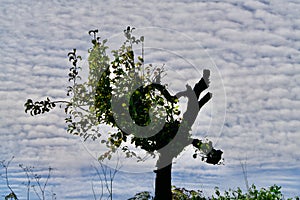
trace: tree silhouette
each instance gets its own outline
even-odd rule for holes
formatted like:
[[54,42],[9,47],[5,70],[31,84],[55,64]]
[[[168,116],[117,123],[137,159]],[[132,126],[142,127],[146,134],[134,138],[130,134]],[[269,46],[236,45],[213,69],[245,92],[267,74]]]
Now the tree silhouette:
[[[127,157],[135,157],[139,162],[144,159],[128,146],[129,142],[137,148],[139,147],[154,157],[158,157],[156,164],[155,200],[171,200],[171,172],[173,159],[179,155],[186,146],[191,145],[195,148],[194,158],[200,155],[203,161],[214,165],[219,163],[223,152],[212,147],[212,142],[193,138],[189,131],[194,123],[201,108],[212,98],[212,94],[208,92],[200,99],[200,94],[209,87],[210,70],[203,70],[203,77],[192,87],[186,84],[186,90],[173,95],[167,90],[167,86],[160,83],[165,71],[163,67],[144,66],[144,36],[137,38],[132,34],[134,28],[127,27],[124,31],[125,41],[118,50],[112,50],[112,60],[106,52],[109,46],[106,46],[107,40],[102,40],[97,36],[98,30],[88,31],[92,38],[93,47],[88,51],[89,78],[83,83],[79,74],[81,68],[77,65],[82,58],[76,54],[76,48],[68,54],[69,60],[72,64],[69,74],[69,81],[71,85],[67,87],[70,101],[52,101],[48,98],[43,101],[33,101],[29,98],[25,104],[25,112],[30,112],[31,116],[48,112],[58,104],[65,103],[65,111],[68,116],[64,119],[68,125],[67,131],[72,134],[82,136],[85,140],[90,137],[94,140],[99,139],[108,149],[99,159],[110,158],[117,149],[123,151]],[[181,117],[178,104],[180,97],[187,97],[188,101],[186,110]],[[99,128],[98,124],[107,124],[116,131],[103,134]],[[141,56],[135,56],[134,45],[142,45],[142,51]]]

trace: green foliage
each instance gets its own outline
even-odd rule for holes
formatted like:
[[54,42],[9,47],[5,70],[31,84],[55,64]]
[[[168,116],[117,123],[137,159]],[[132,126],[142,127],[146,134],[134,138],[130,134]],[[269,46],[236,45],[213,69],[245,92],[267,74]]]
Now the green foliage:
[[[88,59],[90,70],[89,80],[85,85],[91,89],[86,91],[92,91],[87,96],[94,95],[94,103],[89,103],[89,120],[96,116],[97,124],[105,124],[117,129],[114,133],[109,133],[108,139],[101,139],[111,150],[99,157],[102,159],[106,157],[110,158],[111,154],[115,149],[120,147],[125,152],[127,156],[137,156],[134,152],[129,151],[128,147],[122,144],[131,138],[131,143],[136,145],[136,147],[140,147],[150,153],[158,149],[156,138],[141,139],[136,135],[141,134],[136,130],[134,125],[147,126],[152,122],[149,114],[150,108],[155,108],[152,113],[153,119],[152,123],[162,118],[163,113],[161,107],[165,108],[167,115],[167,119],[171,121],[174,115],[175,107],[174,103],[165,98],[166,90],[165,86],[150,84],[150,76],[146,77],[142,69],[144,59],[139,55],[135,61],[135,53],[133,50],[133,45],[138,45],[144,41],[143,36],[138,39],[132,35],[134,28],[127,27],[124,33],[126,39],[119,49],[112,50],[112,59],[111,62],[105,51],[109,48],[105,44],[108,40],[98,41],[99,37],[95,42],[96,35],[92,42],[94,45],[89,51],[90,54]],[[119,116],[115,116],[112,105],[112,99],[116,104]],[[122,117],[129,112],[134,123],[127,119]],[[116,118],[119,118],[118,123],[116,122]]]
[[205,198],[202,193],[202,191],[198,190],[197,191],[193,190],[188,190],[184,188],[178,188],[174,186],[173,187],[172,192],[172,196],[173,200],[205,200]]
[[47,100],[34,102],[30,99],[29,98],[25,104],[26,109],[25,110],[26,114],[29,110],[32,116],[35,115],[42,114],[46,112],[48,112],[56,106],[55,103],[51,102],[49,98],[45,99]]
[[[298,195],[297,197],[296,195],[295,200],[300,200],[300,197]],[[293,198],[289,198],[286,200],[293,200]]]
[[[211,199],[214,200],[230,200],[234,199],[243,200],[280,200],[284,199],[282,194],[280,190],[281,188],[280,186],[274,185],[266,189],[266,188],[257,189],[255,185],[254,184],[248,189],[250,190],[246,193],[242,193],[244,192],[239,188],[236,190],[229,189],[228,191],[225,191],[223,195],[221,193],[217,187],[215,188],[215,192],[216,196],[213,195]],[[297,200],[298,196],[294,198]],[[292,200],[292,199],[293,198],[289,199]]]
[[[127,27],[124,31],[125,40],[118,49],[113,49],[108,53],[107,39],[102,40],[97,35],[99,30],[91,30],[87,33],[92,37],[92,46],[88,51],[89,54],[88,59],[89,75],[87,80],[81,80],[80,73],[81,68],[79,63],[82,59],[75,49],[68,53],[68,57],[71,64],[68,74],[68,80],[70,84],[67,88],[67,95],[71,99],[68,101],[53,101],[48,98],[42,101],[34,101],[29,98],[25,104],[25,112],[34,115],[43,114],[50,111],[58,104],[65,104],[67,132],[74,135],[78,135],[86,139],[90,138],[94,140],[98,139],[106,146],[108,150],[98,158],[101,160],[106,158],[110,159],[113,153],[118,149],[122,150],[127,157],[136,157],[138,161],[144,160],[128,147],[129,142],[137,147],[142,149],[154,157],[158,151],[171,142],[176,135],[180,127],[183,131],[185,135],[183,141],[174,142],[170,148],[173,151],[168,154],[172,158],[179,154],[188,143],[193,140],[189,132],[192,126],[187,123],[183,123],[179,110],[178,99],[176,95],[171,95],[168,91],[166,85],[161,85],[161,79],[164,75],[164,65],[160,67],[151,65],[144,66],[144,36],[138,37],[133,35],[134,28]],[[213,151],[212,143],[201,143],[201,145],[195,145],[196,151],[193,157],[196,158],[198,154],[203,160],[211,164],[219,164],[222,155],[222,151]],[[142,132],[139,126],[146,127],[150,127],[149,130],[161,130],[148,137],[143,137],[149,131]],[[110,132],[103,134],[99,128],[98,124],[104,124],[114,129]],[[207,88],[209,73],[204,73],[203,82]],[[142,51],[138,52],[134,51],[136,46],[141,46]],[[195,93],[190,86],[190,92]],[[126,118],[128,112],[131,118]],[[201,87],[201,82],[197,85]]]
[[[179,125],[179,121],[175,118],[181,113],[178,110],[178,99],[168,93],[166,86],[151,83],[154,80],[158,80],[163,72],[163,68],[156,67],[152,74],[150,65],[144,68],[144,60],[143,55],[136,56],[132,46],[143,44],[144,40],[143,36],[138,38],[132,34],[135,28],[127,27],[124,31],[125,41],[119,48],[111,51],[112,55],[112,60],[107,53],[108,48],[106,39],[101,41],[97,36],[98,30],[92,30],[88,32],[92,37],[92,43],[93,47],[89,50],[88,62],[89,68],[89,76],[87,81],[80,83],[81,78],[78,73],[82,68],[78,66],[82,56],[77,55],[76,49],[68,53],[69,60],[72,65],[69,70],[69,81],[71,85],[67,87],[67,96],[72,96],[69,102],[47,100],[34,102],[29,98],[25,104],[25,112],[29,111],[31,115],[38,115],[50,111],[58,103],[66,103],[65,111],[68,116],[64,119],[68,127],[67,131],[72,134],[82,136],[85,140],[91,136],[93,140],[101,137],[101,143],[105,143],[109,150],[100,157],[99,159],[110,158],[112,153],[119,147],[125,152],[128,157],[137,156],[126,145],[121,145],[130,138],[132,143],[150,153],[160,148],[169,142],[174,136]],[[153,137],[144,139],[138,137],[139,131],[134,128],[131,121],[125,120],[119,120],[119,123],[116,122],[112,106],[112,99],[122,104],[118,109],[121,114],[129,112],[135,124],[142,126],[146,126],[165,117],[168,124],[165,126],[163,134]],[[97,126],[100,124],[105,124],[114,128],[115,132],[110,132],[103,137]],[[151,109],[152,118],[151,120],[149,113]],[[128,127],[126,128],[131,131],[124,131],[124,127]],[[133,96],[129,91],[134,91]],[[145,68],[148,73],[144,74]],[[128,101],[128,105],[124,103]]]
[[153,198],[150,193],[150,192],[145,191],[143,192],[137,193],[135,196],[127,200],[153,200]]
[[11,193],[6,196],[5,195],[5,200],[18,200],[18,199],[15,193],[13,192],[11,192]]
[[[281,187],[276,185],[270,186],[270,187],[266,189],[266,188],[257,189],[255,185],[253,184],[249,189],[248,193],[244,193],[239,187],[235,190],[229,189],[228,191],[224,191],[223,196],[221,193],[218,187],[215,188],[215,196],[209,197],[205,197],[202,191],[200,190],[194,191],[196,190],[190,190],[183,188],[179,188],[175,186],[173,186],[172,191],[172,199],[175,200],[284,200],[284,198],[282,192],[280,191]],[[149,194],[151,193],[144,191],[146,192],[141,192],[136,194],[133,198],[127,199],[130,200],[150,200],[154,198]],[[293,198],[289,198],[286,200],[299,200],[299,197],[295,197]]]

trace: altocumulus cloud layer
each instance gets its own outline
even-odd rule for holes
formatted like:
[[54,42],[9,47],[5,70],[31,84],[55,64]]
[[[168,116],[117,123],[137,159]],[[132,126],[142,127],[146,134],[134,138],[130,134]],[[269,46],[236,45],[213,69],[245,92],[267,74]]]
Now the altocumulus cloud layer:
[[[74,47],[84,56],[90,44],[87,30],[100,28],[102,38],[120,33],[128,24],[141,29],[139,33],[146,35],[146,43],[149,47],[161,45],[185,57],[195,65],[203,62],[203,56],[199,56],[197,48],[204,48],[220,71],[227,99],[209,104],[193,128],[193,133],[200,137],[207,137],[216,142],[216,146],[224,151],[225,166],[208,166],[198,160],[193,160],[188,152],[184,154],[174,163],[173,183],[179,186],[203,190],[206,194],[210,194],[214,185],[224,189],[231,187],[245,187],[240,162],[247,162],[249,182],[265,187],[274,184],[282,185],[286,196],[300,195],[298,189],[300,175],[299,166],[300,124],[299,120],[300,104],[300,70],[299,66],[300,4],[296,1],[252,1],[242,2],[229,0],[220,2],[205,1],[201,2],[187,1],[148,1],[144,3],[108,1],[41,1],[37,3],[26,1],[8,1],[0,0],[0,39],[1,71],[0,75],[1,113],[0,118],[1,160],[15,156],[11,168],[12,182],[20,194],[26,190],[22,184],[23,178],[17,164],[32,165],[41,170],[41,174],[45,174],[48,166],[55,168],[49,189],[52,187],[60,199],[92,199],[91,181],[95,178],[94,170],[90,166],[94,161],[93,157],[86,151],[79,138],[66,134],[63,111],[58,109],[44,116],[30,117],[24,113],[23,103],[27,98],[40,99],[47,96],[57,99],[64,99],[68,66],[66,55]],[[147,190],[153,191],[153,173],[139,173],[121,172],[116,176],[115,189],[116,199],[125,199],[140,191]],[[168,59],[166,55],[149,51],[148,62],[173,63],[186,78],[193,74],[182,59],[177,62]],[[208,132],[207,125],[219,126],[210,115],[210,107],[221,108],[224,103],[226,108],[226,116],[224,124],[221,117],[217,122],[224,126],[222,131]],[[143,27],[159,27],[173,30],[173,36],[160,35],[151,29],[147,33],[143,33]],[[180,32],[200,44],[192,43],[190,39],[183,40],[175,35]],[[1,183],[1,196],[7,192],[2,178]],[[215,88],[216,94],[224,88]],[[147,38],[153,43],[147,44]]]

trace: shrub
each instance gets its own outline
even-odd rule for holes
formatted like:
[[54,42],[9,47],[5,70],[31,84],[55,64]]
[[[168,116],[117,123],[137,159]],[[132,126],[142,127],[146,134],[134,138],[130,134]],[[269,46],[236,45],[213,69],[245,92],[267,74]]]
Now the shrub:
[[[195,191],[196,190],[188,190],[184,188],[178,188],[173,186],[172,192],[172,196],[173,200],[284,200],[284,197],[281,191],[281,187],[276,185],[271,186],[267,189],[265,188],[257,189],[254,184],[249,188],[248,192],[244,193],[239,187],[235,190],[230,189],[222,194],[217,186],[215,189],[215,195],[212,195],[212,197],[204,197],[203,192],[199,190]],[[141,192],[136,194],[133,198],[127,200],[153,200],[153,198],[149,192]],[[289,198],[286,200],[300,200],[299,196],[293,198]]]

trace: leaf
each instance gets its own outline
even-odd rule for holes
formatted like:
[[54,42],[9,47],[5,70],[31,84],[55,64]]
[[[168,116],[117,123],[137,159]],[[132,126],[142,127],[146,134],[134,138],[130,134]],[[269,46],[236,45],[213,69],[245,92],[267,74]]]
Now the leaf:
[[6,196],[5,195],[5,200],[8,200],[13,198],[14,200],[18,200],[18,199],[15,193],[13,192],[11,192],[11,193]]
[[66,55],[69,57],[70,55],[75,56],[75,53],[74,52],[70,52]]
[[73,56],[69,56],[69,61],[75,60],[75,57]]
[[141,42],[144,42],[144,36],[141,36],[140,39]]

